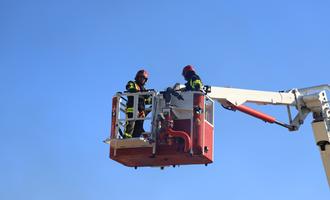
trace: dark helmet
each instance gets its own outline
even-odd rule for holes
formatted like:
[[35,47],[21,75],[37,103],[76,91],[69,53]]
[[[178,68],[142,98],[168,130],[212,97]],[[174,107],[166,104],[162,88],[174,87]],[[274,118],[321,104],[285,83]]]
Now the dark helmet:
[[143,77],[147,82],[148,78],[148,72],[146,70],[142,69],[143,70],[139,70],[136,74],[135,79],[137,82],[139,77]]
[[194,66],[188,65],[184,67],[182,73],[182,74],[185,78],[187,74],[189,72],[195,72],[195,69],[192,67]]

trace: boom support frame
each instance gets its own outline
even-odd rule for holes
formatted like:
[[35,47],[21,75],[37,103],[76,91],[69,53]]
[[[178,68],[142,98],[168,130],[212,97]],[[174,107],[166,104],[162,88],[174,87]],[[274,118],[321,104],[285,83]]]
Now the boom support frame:
[[[314,120],[312,123],[313,130],[316,143],[320,150],[321,155],[329,186],[330,188],[330,105],[327,96],[326,91],[330,91],[330,85],[321,85],[312,87],[278,92],[272,92],[253,90],[249,90],[224,87],[212,87],[211,92],[207,95],[211,98],[217,101],[225,107],[234,110],[238,110],[263,120],[270,123],[275,123],[285,127],[292,131],[297,131],[309,114],[312,113]],[[287,106],[289,122],[289,124],[279,122],[274,118],[265,114],[261,113],[243,105],[245,103],[253,103],[261,105],[280,105]],[[291,107],[295,107],[297,111],[296,116],[292,120],[291,111]]]

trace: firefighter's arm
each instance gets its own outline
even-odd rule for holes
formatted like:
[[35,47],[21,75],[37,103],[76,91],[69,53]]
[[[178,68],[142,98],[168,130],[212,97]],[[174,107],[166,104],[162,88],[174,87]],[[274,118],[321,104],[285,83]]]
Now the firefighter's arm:
[[184,87],[179,89],[178,91],[184,92],[189,90],[187,89],[189,84],[188,82],[184,84],[186,86]]
[[133,93],[137,92],[135,86],[134,82],[130,81],[129,81],[126,86],[126,90],[129,92]]
[[[150,95],[144,95],[144,101],[146,105],[148,105],[152,104],[152,101],[153,97],[150,93]],[[155,92],[155,90],[153,89],[149,89],[145,91],[149,92],[153,92],[151,91]]]
[[199,79],[195,77],[193,77],[192,80],[192,84],[193,84],[196,91],[202,90],[203,86],[202,81]]
[[145,104],[149,105],[152,104],[152,97],[153,96],[149,95],[145,97]]

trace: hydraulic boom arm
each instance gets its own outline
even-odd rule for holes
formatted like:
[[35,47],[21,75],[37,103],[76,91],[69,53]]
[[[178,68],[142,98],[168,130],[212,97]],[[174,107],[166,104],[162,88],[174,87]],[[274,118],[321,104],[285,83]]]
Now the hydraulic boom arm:
[[[212,87],[208,96],[217,101],[226,108],[232,110],[238,110],[267,122],[277,124],[287,128],[291,131],[296,131],[304,122],[309,113],[313,114],[314,121],[312,123],[313,130],[316,143],[319,147],[324,167],[327,176],[329,187],[330,185],[330,109],[329,102],[327,98],[326,91],[330,91],[330,85],[321,85],[312,87],[299,89],[294,89],[284,92],[271,92],[220,87]],[[283,105],[287,107],[288,112],[289,124],[283,123],[278,121],[273,117],[255,110],[244,105],[244,103],[255,103],[261,105]],[[295,107],[297,111],[296,117],[292,118],[291,113],[291,107]]]

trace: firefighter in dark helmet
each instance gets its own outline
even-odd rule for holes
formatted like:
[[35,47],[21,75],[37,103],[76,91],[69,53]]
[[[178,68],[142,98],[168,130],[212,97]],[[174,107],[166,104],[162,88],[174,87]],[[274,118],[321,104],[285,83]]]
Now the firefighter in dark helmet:
[[[126,86],[126,88],[127,92],[132,93],[144,92],[147,91],[145,87],[145,85],[148,79],[148,73],[147,71],[142,69],[138,71],[135,77],[135,81],[129,81]],[[144,121],[143,120],[139,120],[133,121],[129,120],[131,121],[126,121],[124,133],[123,137],[125,138],[140,137],[141,133],[145,132],[143,126]],[[148,114],[145,110],[145,105],[147,104],[151,104],[152,99],[150,96],[146,95],[140,95],[138,101],[138,105],[137,110],[136,112],[138,116],[135,117],[143,118]],[[126,106],[126,114],[128,119],[132,118],[133,117],[134,107],[134,97],[129,95],[128,100]]]

